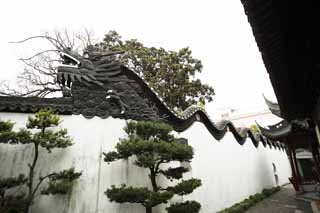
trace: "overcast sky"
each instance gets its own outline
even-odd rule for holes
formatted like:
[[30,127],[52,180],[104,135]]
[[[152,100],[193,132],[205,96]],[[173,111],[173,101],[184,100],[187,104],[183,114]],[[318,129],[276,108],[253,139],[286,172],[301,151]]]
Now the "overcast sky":
[[193,56],[202,60],[204,66],[203,71],[199,77],[205,82],[214,87],[216,94],[213,102],[207,105],[207,111],[212,115],[217,109],[230,108],[245,110],[264,108],[263,92],[271,101],[275,99],[269,79],[246,17],[243,10],[240,0],[185,0],[181,1],[163,0],[159,1],[145,0],[82,1],[78,0],[70,0],[40,1],[31,0],[25,1],[11,0],[0,3],[0,20],[1,24],[0,43],[0,53],[1,61],[0,80],[12,80],[21,69],[17,58],[34,47],[43,47],[38,43],[34,43],[23,46],[7,42],[20,40],[30,36],[42,34],[47,31],[66,28],[71,31],[78,31],[84,28],[92,30],[97,38],[102,38],[104,34],[110,30],[115,30],[126,39],[136,38],[148,46],[163,47],[170,50],[177,50],[183,47],[189,46],[193,52]]

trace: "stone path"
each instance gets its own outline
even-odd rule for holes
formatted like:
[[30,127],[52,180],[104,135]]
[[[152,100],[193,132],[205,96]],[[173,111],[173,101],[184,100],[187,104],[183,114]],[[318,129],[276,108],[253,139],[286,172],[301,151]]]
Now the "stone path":
[[260,202],[246,211],[246,213],[312,213],[311,207],[304,202],[295,200],[295,192],[292,186],[293,185],[286,185],[286,186],[281,189],[281,190],[270,197]]

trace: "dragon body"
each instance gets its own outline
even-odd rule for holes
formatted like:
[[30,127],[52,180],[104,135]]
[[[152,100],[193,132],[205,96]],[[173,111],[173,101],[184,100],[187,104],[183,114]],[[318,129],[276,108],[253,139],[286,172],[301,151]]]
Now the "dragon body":
[[[222,121],[218,123],[214,123],[209,117],[202,107],[196,106],[191,106],[181,113],[176,113],[167,106],[158,95],[143,78],[133,71],[122,65],[118,59],[121,52],[99,53],[88,52],[82,55],[69,49],[65,49],[60,53],[63,63],[58,66],[57,78],[59,83],[71,89],[71,94],[74,101],[74,112],[77,114],[82,114],[86,117],[100,116],[104,118],[110,116],[128,119],[141,120],[164,120],[172,125],[176,131],[180,132],[190,127],[196,121],[202,122],[213,136],[218,140],[222,139],[228,130],[231,131],[238,143],[243,145],[248,137],[252,140],[253,144],[257,147],[260,140],[264,146],[274,143],[267,140],[261,135],[252,133],[250,129],[246,128],[236,128],[231,121]],[[272,144],[276,147],[280,147],[278,145]]]

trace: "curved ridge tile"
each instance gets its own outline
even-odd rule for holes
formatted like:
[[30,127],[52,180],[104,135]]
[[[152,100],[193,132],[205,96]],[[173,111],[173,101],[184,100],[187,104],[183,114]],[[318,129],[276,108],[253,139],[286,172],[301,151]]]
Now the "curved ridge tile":
[[270,141],[261,134],[253,134],[251,130],[247,128],[237,128],[231,121],[227,120],[222,120],[219,122],[213,122],[205,111],[201,107],[195,106],[191,106],[189,107],[181,113],[177,114],[178,113],[172,111],[162,100],[158,95],[148,84],[144,79],[133,71],[123,66],[123,68],[127,74],[137,82],[143,87],[143,91],[149,96],[156,105],[162,115],[165,115],[164,119],[173,126],[174,130],[178,132],[181,132],[189,128],[195,121],[202,122],[213,137],[217,140],[221,140],[229,130],[231,132],[236,140],[240,145],[244,145],[247,139],[249,137],[253,145],[257,148],[261,142],[265,148],[269,144],[270,149],[272,145]]
[[[166,121],[172,125],[174,130],[178,132],[182,132],[191,126],[195,122],[202,122],[210,133],[216,140],[221,140],[229,130],[239,145],[244,145],[249,137],[250,139],[255,148],[257,148],[261,142],[265,148],[267,144],[271,147],[272,143],[261,134],[254,134],[249,128],[238,128],[229,120],[222,120],[219,122],[213,122],[204,109],[198,106],[191,106],[182,112],[181,113],[177,113],[171,110],[158,95],[148,84],[146,81],[133,71],[124,66],[120,66],[121,71],[129,78],[129,81],[133,80],[135,82],[140,85],[143,95],[145,96],[155,105],[162,120]],[[52,106],[58,110],[62,114],[81,114],[87,118],[91,118],[97,116],[104,118],[108,117],[110,114],[103,115],[92,112],[85,114],[75,109],[75,105],[73,98],[42,98],[44,99],[36,98],[6,97],[0,97],[0,111],[19,112],[35,112],[43,107]],[[273,144],[274,148],[277,145]]]
[[[58,82],[70,88],[73,99],[73,113],[77,113],[90,118],[95,116],[104,117],[110,116],[124,119],[141,120],[163,120],[172,125],[175,131],[180,132],[188,128],[196,121],[202,122],[213,137],[218,140],[222,139],[229,130],[240,145],[245,143],[247,138],[250,138],[254,146],[258,147],[261,137],[254,135],[249,128],[238,128],[230,121],[213,122],[204,109],[198,106],[191,106],[182,112],[178,113],[170,109],[167,105],[157,93],[142,76],[125,66],[115,57],[113,59],[99,58],[85,58],[75,51],[68,49],[63,49],[60,53],[62,60],[62,64],[57,67],[57,76]],[[93,66],[80,68],[78,65],[90,59]],[[103,56],[117,56],[124,52],[110,52]],[[112,106],[111,101],[116,102],[116,109]]]

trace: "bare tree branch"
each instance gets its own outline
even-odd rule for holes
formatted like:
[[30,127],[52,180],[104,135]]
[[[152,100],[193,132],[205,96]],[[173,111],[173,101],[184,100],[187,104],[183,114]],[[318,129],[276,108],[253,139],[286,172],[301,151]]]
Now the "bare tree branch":
[[63,44],[58,40],[49,36],[47,33],[46,35],[42,36],[35,36],[29,37],[23,40],[19,41],[13,41],[8,43],[23,43],[29,40],[40,38],[45,39],[47,40],[57,48],[60,50],[64,49],[65,48]]
[[24,61],[28,60],[32,60],[31,59],[45,53],[50,52],[59,52],[59,50],[53,49],[49,50],[47,50],[39,52],[32,56],[27,58],[21,58],[18,60],[24,60]]
[[22,43],[34,39],[43,39],[49,41],[54,47],[54,49],[48,49],[40,51],[31,56],[19,59],[24,65],[23,71],[18,74],[17,79],[18,79],[17,83],[18,89],[10,87],[8,83],[1,83],[0,90],[0,95],[11,96],[20,96],[27,97],[32,96],[43,97],[60,93],[61,96],[66,89],[59,85],[56,78],[57,71],[56,68],[61,61],[58,52],[69,47],[75,50],[80,51],[85,50],[88,46],[92,45],[93,40],[93,33],[86,28],[83,32],[71,33],[66,29],[59,31],[55,31],[51,34],[47,33],[43,35],[29,37],[20,41],[8,42],[11,43]]

